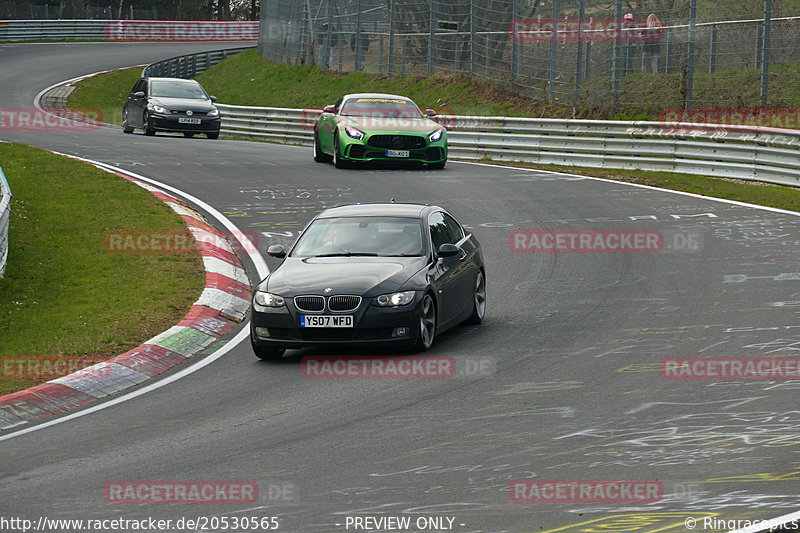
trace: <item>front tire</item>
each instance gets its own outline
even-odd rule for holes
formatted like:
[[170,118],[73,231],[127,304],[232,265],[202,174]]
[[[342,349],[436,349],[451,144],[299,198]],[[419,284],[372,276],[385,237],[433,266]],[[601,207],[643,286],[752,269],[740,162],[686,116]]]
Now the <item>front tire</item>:
[[347,168],[349,166],[347,161],[341,156],[338,135],[339,135],[337,130],[334,134],[334,153],[333,158],[334,166],[339,169]]
[[420,308],[418,340],[415,346],[417,351],[426,351],[430,349],[433,344],[436,333],[437,318],[436,313],[436,307],[433,298],[429,292],[424,295]]
[[149,117],[146,113],[143,118],[143,124],[144,134],[147,136],[154,136],[156,132],[155,131],[152,127],[150,123]]
[[313,158],[315,162],[323,163],[327,163],[331,161],[332,156],[323,152],[321,148],[318,129],[314,131],[313,152]]
[[442,161],[442,162],[433,163],[429,163],[428,166],[431,169],[442,169],[446,166],[446,161]]
[[486,284],[485,277],[482,271],[479,271],[476,278],[475,287],[473,295],[473,310],[471,315],[466,322],[470,324],[480,324],[485,316],[486,306]]
[[278,360],[282,358],[285,352],[285,349],[279,348],[268,348],[257,346],[251,339],[251,345],[254,353],[259,359],[264,360]]
[[183,136],[187,138],[192,138],[194,135],[194,133],[189,132],[185,132],[184,131]]
[[128,116],[127,109],[125,109],[123,113],[123,118],[122,129],[124,133],[128,134],[133,133],[134,129],[133,127],[129,126],[128,121]]
[[218,130],[217,132],[209,133],[207,134],[207,138],[210,139],[215,140],[213,139],[218,139],[219,135],[219,134]]

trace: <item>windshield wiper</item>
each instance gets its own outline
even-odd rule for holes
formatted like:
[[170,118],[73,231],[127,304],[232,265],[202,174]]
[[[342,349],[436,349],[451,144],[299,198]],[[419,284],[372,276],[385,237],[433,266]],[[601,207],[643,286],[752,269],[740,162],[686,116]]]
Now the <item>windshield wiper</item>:
[[314,257],[337,257],[342,256],[340,257],[363,256],[378,256],[378,253],[372,252],[356,252],[346,251],[348,252],[343,252],[320,254]]

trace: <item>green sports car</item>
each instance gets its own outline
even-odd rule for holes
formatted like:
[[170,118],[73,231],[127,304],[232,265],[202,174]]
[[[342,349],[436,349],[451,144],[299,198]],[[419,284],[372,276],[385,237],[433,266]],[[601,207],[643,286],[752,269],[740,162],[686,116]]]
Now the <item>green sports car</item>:
[[402,161],[423,163],[432,168],[444,168],[447,157],[447,143],[445,127],[430,119],[437,114],[429,108],[424,115],[413,101],[403,96],[377,93],[360,93],[342,96],[336,104],[326,106],[314,124],[314,160],[318,162],[328,162],[332,160],[337,168],[342,168],[353,162]]

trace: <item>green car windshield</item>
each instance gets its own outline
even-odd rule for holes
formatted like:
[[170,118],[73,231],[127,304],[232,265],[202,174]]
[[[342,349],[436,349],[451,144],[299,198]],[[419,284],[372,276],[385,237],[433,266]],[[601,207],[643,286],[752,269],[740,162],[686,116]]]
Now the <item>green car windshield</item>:
[[325,218],[314,221],[303,233],[291,253],[291,257],[375,256],[423,256],[424,248],[420,221],[414,218],[392,217],[344,217],[342,218]]
[[379,98],[365,97],[363,98],[350,98],[344,102],[340,115],[349,116],[358,116],[384,118],[420,118],[422,114],[418,107],[412,101],[402,98]]

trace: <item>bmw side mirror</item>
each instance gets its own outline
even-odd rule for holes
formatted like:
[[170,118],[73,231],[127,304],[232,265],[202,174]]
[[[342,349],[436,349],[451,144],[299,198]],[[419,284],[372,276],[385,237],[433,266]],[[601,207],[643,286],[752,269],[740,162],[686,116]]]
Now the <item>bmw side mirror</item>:
[[427,109],[426,110],[426,115],[429,119],[430,118],[437,116],[437,114],[435,110],[429,108]]
[[323,108],[323,112],[328,113],[335,114],[336,110],[335,106],[333,105],[327,105]]
[[283,258],[286,256],[286,252],[283,246],[284,245],[276,244],[269,247],[267,251],[267,254],[272,257],[279,258]]
[[133,96],[137,98],[143,98],[145,95],[146,94],[142,91],[138,91],[134,93]]
[[439,257],[449,257],[457,255],[460,253],[460,249],[456,245],[449,243],[443,243],[439,248],[437,252]]
[[216,102],[217,101],[217,97],[212,95],[209,97],[212,102]]

